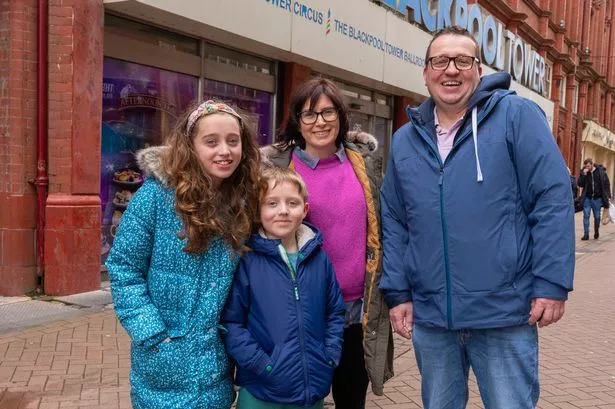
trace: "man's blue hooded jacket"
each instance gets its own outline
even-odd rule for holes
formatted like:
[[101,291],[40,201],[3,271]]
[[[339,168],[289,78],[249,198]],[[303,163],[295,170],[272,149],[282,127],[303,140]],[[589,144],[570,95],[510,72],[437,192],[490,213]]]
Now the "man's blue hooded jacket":
[[434,102],[431,98],[415,109],[408,109],[410,121],[395,133],[385,179],[381,192],[381,203],[384,255],[384,272],[380,286],[390,307],[409,301],[413,302],[415,324],[452,329],[495,328],[528,323],[532,298],[542,297],[564,300],[572,289],[574,264],[574,213],[567,169],[542,110],[533,102],[509,91],[510,76],[504,72],[483,77],[469,102],[468,109],[449,155],[443,163],[438,152],[434,118]]

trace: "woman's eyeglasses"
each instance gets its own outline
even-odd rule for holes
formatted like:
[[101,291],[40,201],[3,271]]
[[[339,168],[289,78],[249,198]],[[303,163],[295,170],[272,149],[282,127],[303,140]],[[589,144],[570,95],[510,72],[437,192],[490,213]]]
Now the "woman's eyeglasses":
[[306,125],[311,125],[317,122],[319,114],[325,122],[332,122],[338,119],[338,109],[331,107],[333,108],[326,108],[319,112],[309,110],[299,113],[299,118],[302,123]]

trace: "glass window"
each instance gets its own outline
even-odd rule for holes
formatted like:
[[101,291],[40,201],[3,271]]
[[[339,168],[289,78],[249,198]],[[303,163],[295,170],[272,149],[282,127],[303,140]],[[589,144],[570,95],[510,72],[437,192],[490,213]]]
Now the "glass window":
[[195,55],[199,55],[200,45],[199,40],[152,26],[115,16],[111,14],[105,14],[105,31],[112,33],[116,33],[129,38],[161,47]]
[[351,110],[350,110],[348,114],[349,120],[349,130],[351,131],[366,132],[371,134],[372,132],[370,124],[370,116],[366,114]]
[[552,74],[552,65],[549,63],[546,64],[545,83],[545,91],[544,96],[548,99],[552,98],[551,97]]
[[274,138],[273,131],[271,127],[272,121],[272,104],[273,96],[266,92],[218,81],[205,79],[204,82],[204,100],[215,98],[236,106],[242,110],[249,117],[249,121],[253,128],[256,138],[258,145],[266,145],[272,143]]
[[559,95],[560,101],[559,100],[560,106],[565,107],[566,103],[566,95],[567,79],[564,75],[560,81],[560,91]]
[[388,137],[390,134],[388,127],[388,120],[384,118],[380,117],[375,117],[375,129],[374,136],[377,138],[379,146],[383,149],[388,146]]
[[274,64],[270,61],[255,56],[249,55],[225,48],[210,44],[206,44],[205,53],[206,58],[213,61],[238,67],[246,70],[258,72],[263,74],[272,75],[274,71]]
[[165,135],[171,130],[177,118],[197,97],[198,78],[142,65],[109,58],[105,58],[103,68],[103,107],[101,153],[102,246],[101,253],[103,264],[107,255],[123,213],[134,193],[144,181],[134,159],[134,152],[148,146],[161,144]]

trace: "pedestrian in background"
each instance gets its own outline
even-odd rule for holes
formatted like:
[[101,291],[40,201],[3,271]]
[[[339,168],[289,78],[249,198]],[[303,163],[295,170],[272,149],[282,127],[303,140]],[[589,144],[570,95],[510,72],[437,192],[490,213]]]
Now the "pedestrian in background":
[[583,188],[581,195],[583,206],[583,221],[584,233],[581,240],[589,240],[590,212],[593,212],[594,220],[594,239],[598,239],[601,215],[601,208],[609,208],[610,188],[610,182],[607,174],[604,168],[600,165],[594,163],[592,158],[586,158],[578,179],[578,186]]
[[332,383],[333,371],[340,361],[344,327],[345,305],[330,261],[322,248],[322,236],[316,227],[302,223],[308,212],[307,191],[304,183],[297,173],[287,168],[266,168],[262,175],[259,211],[260,230],[252,236],[248,244],[251,250],[242,257],[221,322],[228,332],[224,338],[227,349],[237,365],[236,383],[240,386],[237,409],[290,409],[301,408],[322,409]]
[[258,201],[259,153],[244,119],[228,105],[207,101],[184,115],[166,142],[166,146],[146,149],[138,153],[137,158],[148,179],[133,197],[122,219],[107,264],[116,314],[131,339],[131,399],[134,409],[203,408],[230,408],[234,397],[229,361],[218,330],[219,320],[239,259],[238,254],[250,233]]
[[536,104],[509,91],[510,75],[499,73],[481,78],[479,45],[467,30],[452,26],[435,34],[427,50],[424,78],[431,97],[417,108],[408,110],[410,121],[395,133],[381,197],[384,252],[384,271],[380,286],[390,307],[394,331],[412,340],[422,380],[422,399],[426,409],[464,409],[468,400],[468,374],[471,366],[476,377],[485,408],[526,409],[535,407],[539,397],[537,325],[544,328],[562,318],[568,293],[572,288],[575,250],[573,209],[570,182],[564,161],[557,147],[544,114]]
[[292,94],[288,121],[281,131],[283,142],[261,149],[263,160],[270,165],[293,168],[304,180],[310,193],[310,211],[306,220],[321,230],[323,237],[323,246],[331,261],[346,304],[346,315],[342,355],[333,377],[332,394],[337,409],[357,409],[365,407],[367,387],[371,379],[374,394],[383,395],[383,383],[393,376],[393,342],[388,312],[378,288],[381,274],[381,243],[379,209],[379,190],[382,178],[382,158],[377,150],[377,139],[366,133],[348,132],[349,126],[348,111],[339,88],[331,81],[323,78],[313,78],[299,86]]

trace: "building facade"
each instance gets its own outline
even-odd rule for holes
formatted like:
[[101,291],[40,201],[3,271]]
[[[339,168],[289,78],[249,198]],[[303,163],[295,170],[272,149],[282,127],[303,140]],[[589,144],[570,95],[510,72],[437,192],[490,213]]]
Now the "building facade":
[[0,2],[0,232],[0,295],[24,294],[39,288],[49,294],[69,294],[98,288],[102,267],[126,205],[144,180],[133,160],[134,150],[161,143],[178,115],[192,103],[214,97],[232,102],[248,113],[260,144],[271,143],[287,113],[291,90],[314,74],[327,77],[339,84],[350,108],[351,128],[374,133],[387,155],[393,131],[406,122],[405,107],[417,105],[428,97],[422,76],[426,48],[435,30],[454,24],[470,28],[480,45],[484,74],[502,70],[512,73],[514,91],[536,102],[546,114],[564,158],[576,173],[583,155],[589,154],[606,165],[611,177],[615,168],[613,134],[615,115],[612,29],[613,1],[577,0],[254,0],[201,1],[197,8],[192,0],[25,0]]

